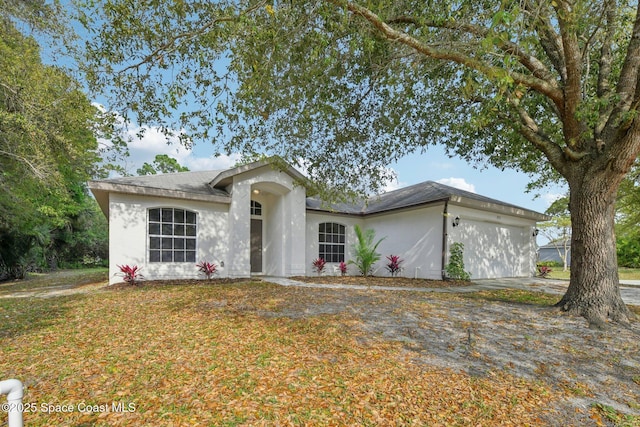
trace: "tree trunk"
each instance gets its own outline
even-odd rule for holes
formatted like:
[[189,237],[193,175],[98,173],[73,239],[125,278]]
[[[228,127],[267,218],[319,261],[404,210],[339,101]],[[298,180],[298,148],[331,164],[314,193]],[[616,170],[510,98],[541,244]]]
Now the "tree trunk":
[[577,179],[569,180],[570,192],[570,207],[572,224],[571,251],[571,267],[570,284],[566,293],[557,306],[566,311],[586,317],[590,327],[602,329],[606,327],[608,320],[628,325],[632,315],[621,298],[619,285],[615,234],[614,229],[615,198],[621,177],[609,170],[596,174],[586,173]]

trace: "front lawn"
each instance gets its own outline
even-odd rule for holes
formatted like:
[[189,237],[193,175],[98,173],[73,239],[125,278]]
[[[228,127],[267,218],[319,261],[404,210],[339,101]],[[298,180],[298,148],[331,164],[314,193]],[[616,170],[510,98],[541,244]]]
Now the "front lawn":
[[[288,288],[260,282],[226,283],[215,281],[202,284],[120,287],[61,297],[0,299],[0,352],[0,369],[5,378],[18,378],[25,383],[25,426],[71,425],[75,426],[290,425],[531,425],[584,425],[603,419],[604,404],[587,409],[574,408],[567,398],[591,396],[597,404],[600,390],[574,378],[585,352],[585,364],[608,382],[607,365],[624,334],[613,335],[603,352],[579,347],[586,334],[593,335],[579,319],[559,319],[541,310],[554,301],[538,296],[487,293],[461,297],[451,294]],[[637,346],[624,345],[616,357],[623,363],[630,354],[636,354]],[[636,384],[615,383],[620,395],[633,396],[626,388]],[[566,334],[556,327],[569,321]],[[640,371],[632,370],[631,377],[640,379]]]
[[[618,271],[620,281],[621,280],[640,280],[640,269],[626,268],[621,267]],[[552,267],[552,271],[547,278],[565,280],[570,280],[570,270],[563,271],[561,267]]]
[[541,425],[540,413],[558,394],[539,382],[530,382],[502,373],[481,379],[442,368],[425,367],[414,363],[399,343],[378,338],[366,339],[358,327],[358,319],[346,313],[289,317],[284,311],[289,297],[299,292],[268,284],[250,283],[215,286],[204,285],[147,287],[54,298],[0,300],[0,313],[5,321],[0,331],[2,355],[0,368],[6,378],[16,377],[26,384],[25,403],[31,411],[25,414],[25,425],[106,425],[365,425],[408,424],[445,425],[496,424]]

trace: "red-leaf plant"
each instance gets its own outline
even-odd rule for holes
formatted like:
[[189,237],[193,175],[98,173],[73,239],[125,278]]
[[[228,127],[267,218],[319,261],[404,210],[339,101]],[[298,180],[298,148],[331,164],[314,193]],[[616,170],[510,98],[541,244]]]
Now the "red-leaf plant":
[[195,265],[198,267],[199,271],[205,275],[207,279],[211,279],[212,276],[218,272],[217,267],[215,264],[207,262],[208,261],[202,261],[199,263]]
[[339,269],[341,273],[342,276],[345,276],[347,272],[347,264],[343,261],[341,261],[339,265]]
[[396,276],[400,271],[402,267],[401,266],[401,265],[403,261],[398,255],[390,255],[386,257],[389,261],[386,265],[386,269],[390,272],[392,276]]
[[135,285],[144,278],[140,272],[141,268],[136,265],[131,266],[127,265],[116,265],[120,269],[120,273],[122,276],[124,282],[131,285]]
[[319,276],[324,270],[326,265],[326,261],[322,258],[318,258],[312,262],[313,268],[317,273]]
[[550,267],[546,266],[540,266],[539,268],[539,272],[538,276],[541,277],[546,278],[552,271],[552,269]]

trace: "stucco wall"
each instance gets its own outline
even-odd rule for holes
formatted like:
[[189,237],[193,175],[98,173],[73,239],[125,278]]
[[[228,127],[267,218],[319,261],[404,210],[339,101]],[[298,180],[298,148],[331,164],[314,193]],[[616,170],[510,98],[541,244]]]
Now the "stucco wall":
[[262,274],[284,276],[295,274],[303,274],[302,266],[304,253],[305,193],[304,188],[296,186],[291,176],[266,166],[233,177],[232,198],[230,213],[230,235],[233,236],[230,252],[234,259],[232,276],[245,277],[250,274],[249,255],[249,226],[251,217],[249,208],[251,199],[263,203],[263,265]]
[[[313,212],[309,211],[306,215],[306,231],[305,270],[305,274],[309,276],[318,275],[313,271],[312,262],[319,257],[318,236],[318,228],[320,223],[331,222],[341,224],[345,226],[345,262],[351,259],[351,247],[356,241],[356,237],[354,231],[354,225],[358,223],[362,228],[363,222],[361,218],[335,214],[328,214]],[[352,265],[348,265],[348,275],[354,275],[358,274],[356,267]],[[333,274],[333,266],[338,263],[328,263],[326,269],[326,274]]]
[[[227,274],[229,238],[227,205],[145,196],[111,193],[109,199],[110,218],[109,223],[110,283],[122,282],[117,265],[137,265],[142,267],[141,273],[148,279],[204,278],[196,268],[195,263],[148,263],[147,209],[161,207],[186,209],[196,212],[198,232],[197,245],[197,262],[204,260],[214,263],[219,266],[219,275],[224,278]],[[225,267],[220,266],[224,263]]]
[[385,269],[387,255],[399,255],[403,262],[401,276],[415,278],[441,279],[442,249],[442,223],[444,204],[430,207],[378,216],[368,217],[364,223],[364,228],[372,228],[376,230],[376,239],[384,238],[377,250],[382,256],[376,267],[375,275],[386,276],[391,274]]
[[[514,216],[499,214],[449,204],[448,245],[458,241],[464,244],[464,255],[465,269],[471,273],[471,279],[506,277],[528,277],[532,275],[535,269],[536,248],[533,233],[535,222]],[[452,222],[457,216],[460,220],[457,227],[452,227]]]

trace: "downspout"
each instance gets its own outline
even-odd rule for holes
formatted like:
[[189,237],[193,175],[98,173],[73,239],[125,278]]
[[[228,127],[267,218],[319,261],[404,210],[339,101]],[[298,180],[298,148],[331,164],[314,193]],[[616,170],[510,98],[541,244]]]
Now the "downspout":
[[447,231],[448,229],[447,225],[448,223],[448,200],[445,200],[443,214],[443,220],[442,241],[442,245],[441,268],[441,274],[442,280],[446,280],[445,266],[446,264],[446,255],[448,235]]
[[2,412],[8,412],[8,427],[23,427],[22,401],[23,395],[23,385],[18,379],[10,379],[8,380],[0,381],[0,394],[7,394],[7,411]]

